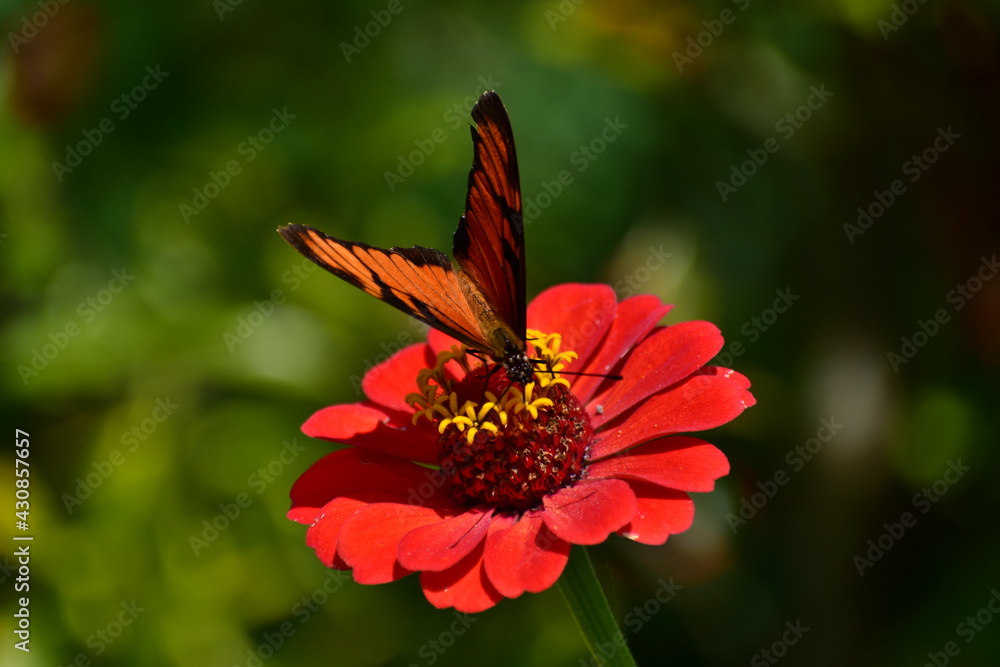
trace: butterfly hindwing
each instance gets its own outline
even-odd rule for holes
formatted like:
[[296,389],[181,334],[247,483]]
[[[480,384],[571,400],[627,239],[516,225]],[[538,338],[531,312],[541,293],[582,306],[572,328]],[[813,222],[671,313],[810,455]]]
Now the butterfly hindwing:
[[471,315],[462,289],[449,258],[438,250],[420,247],[382,249],[362,243],[339,240],[306,225],[289,224],[278,229],[282,237],[300,253],[328,271],[381,300],[476,349],[487,351],[479,323]]
[[477,127],[472,128],[474,159],[470,175],[465,211],[454,237],[453,256],[463,272],[477,285],[500,320],[523,340],[526,327],[526,297],[523,219],[518,169],[511,126],[503,104],[496,92],[488,91],[482,95],[471,112]]

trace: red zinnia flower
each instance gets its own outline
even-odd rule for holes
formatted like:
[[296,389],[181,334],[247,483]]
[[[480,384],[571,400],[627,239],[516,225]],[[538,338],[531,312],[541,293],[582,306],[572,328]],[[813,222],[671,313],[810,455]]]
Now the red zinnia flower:
[[[523,390],[508,381],[502,370],[484,368],[446,335],[432,330],[427,343],[408,347],[368,373],[362,385],[369,400],[321,409],[302,426],[305,434],[353,446],[330,453],[307,470],[292,488],[290,519],[308,525],[307,542],[327,566],[352,570],[355,581],[368,584],[385,583],[419,570],[422,590],[433,605],[468,612],[484,611],[503,598],[548,589],[562,573],[572,544],[597,544],[615,532],[645,544],[658,544],[691,526],[694,506],[687,492],[706,492],[730,469],[723,453],[699,438],[677,434],[710,429],[729,421],[755,402],[743,374],[706,364],[724,344],[718,328],[704,321],[655,326],[671,308],[652,296],[636,296],[618,303],[609,286],[568,284],[542,292],[527,309],[533,357],[546,360]],[[559,374],[564,371],[621,375],[620,380]]]

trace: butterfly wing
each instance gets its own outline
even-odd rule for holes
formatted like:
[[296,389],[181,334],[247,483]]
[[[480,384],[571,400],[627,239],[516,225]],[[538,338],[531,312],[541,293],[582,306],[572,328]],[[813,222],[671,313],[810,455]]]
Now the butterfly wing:
[[519,179],[512,129],[503,103],[494,91],[488,91],[482,95],[471,112],[477,127],[472,128],[474,160],[470,173],[465,212],[455,233],[453,255],[465,276],[475,284],[501,325],[507,326],[523,345],[526,334],[526,298],[523,219]]
[[477,126],[472,128],[474,154],[465,211],[454,237],[454,256],[459,269],[440,251],[420,247],[380,249],[361,243],[340,240],[304,225],[287,225],[278,229],[287,242],[316,264],[383,301],[503,363],[510,380],[524,384],[531,380],[533,369],[525,353],[526,337],[526,302],[523,225],[518,171],[510,122],[500,98],[491,90],[483,94],[471,112]]
[[490,345],[486,342],[480,325],[470,310],[463,289],[448,257],[439,251],[421,247],[381,249],[363,243],[340,240],[305,225],[290,224],[279,228],[278,232],[297,251],[321,267],[364,291],[427,324],[450,335],[470,347],[487,353],[491,352]]

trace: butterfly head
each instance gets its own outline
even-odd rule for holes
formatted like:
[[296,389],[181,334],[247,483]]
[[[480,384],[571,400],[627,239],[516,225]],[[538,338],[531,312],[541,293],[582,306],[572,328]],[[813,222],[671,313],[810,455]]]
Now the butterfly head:
[[513,383],[524,385],[534,380],[534,374],[535,368],[524,351],[518,351],[508,355],[503,359],[502,364],[506,372],[508,379]]

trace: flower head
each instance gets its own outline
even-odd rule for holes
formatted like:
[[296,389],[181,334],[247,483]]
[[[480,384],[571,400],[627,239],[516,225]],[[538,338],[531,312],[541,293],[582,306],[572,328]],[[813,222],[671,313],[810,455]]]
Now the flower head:
[[479,361],[445,335],[432,330],[427,343],[407,347],[367,374],[362,385],[369,400],[321,409],[302,426],[305,434],[349,445],[324,457],[303,474],[292,489],[290,519],[308,525],[307,542],[327,566],[351,570],[358,583],[385,583],[419,570],[421,587],[431,604],[467,612],[483,611],[504,598],[547,589],[560,577],[572,544],[596,544],[615,532],[642,543],[657,544],[692,525],[693,505],[688,492],[710,491],[729,468],[726,457],[713,445],[684,433],[706,430],[728,422],[754,403],[747,378],[731,370],[705,365],[723,347],[719,330],[705,321],[656,326],[670,308],[651,296],[637,296],[618,302],[608,286],[569,284],[546,290],[528,308],[530,354],[536,366],[534,380],[522,386],[510,382],[502,369]]

